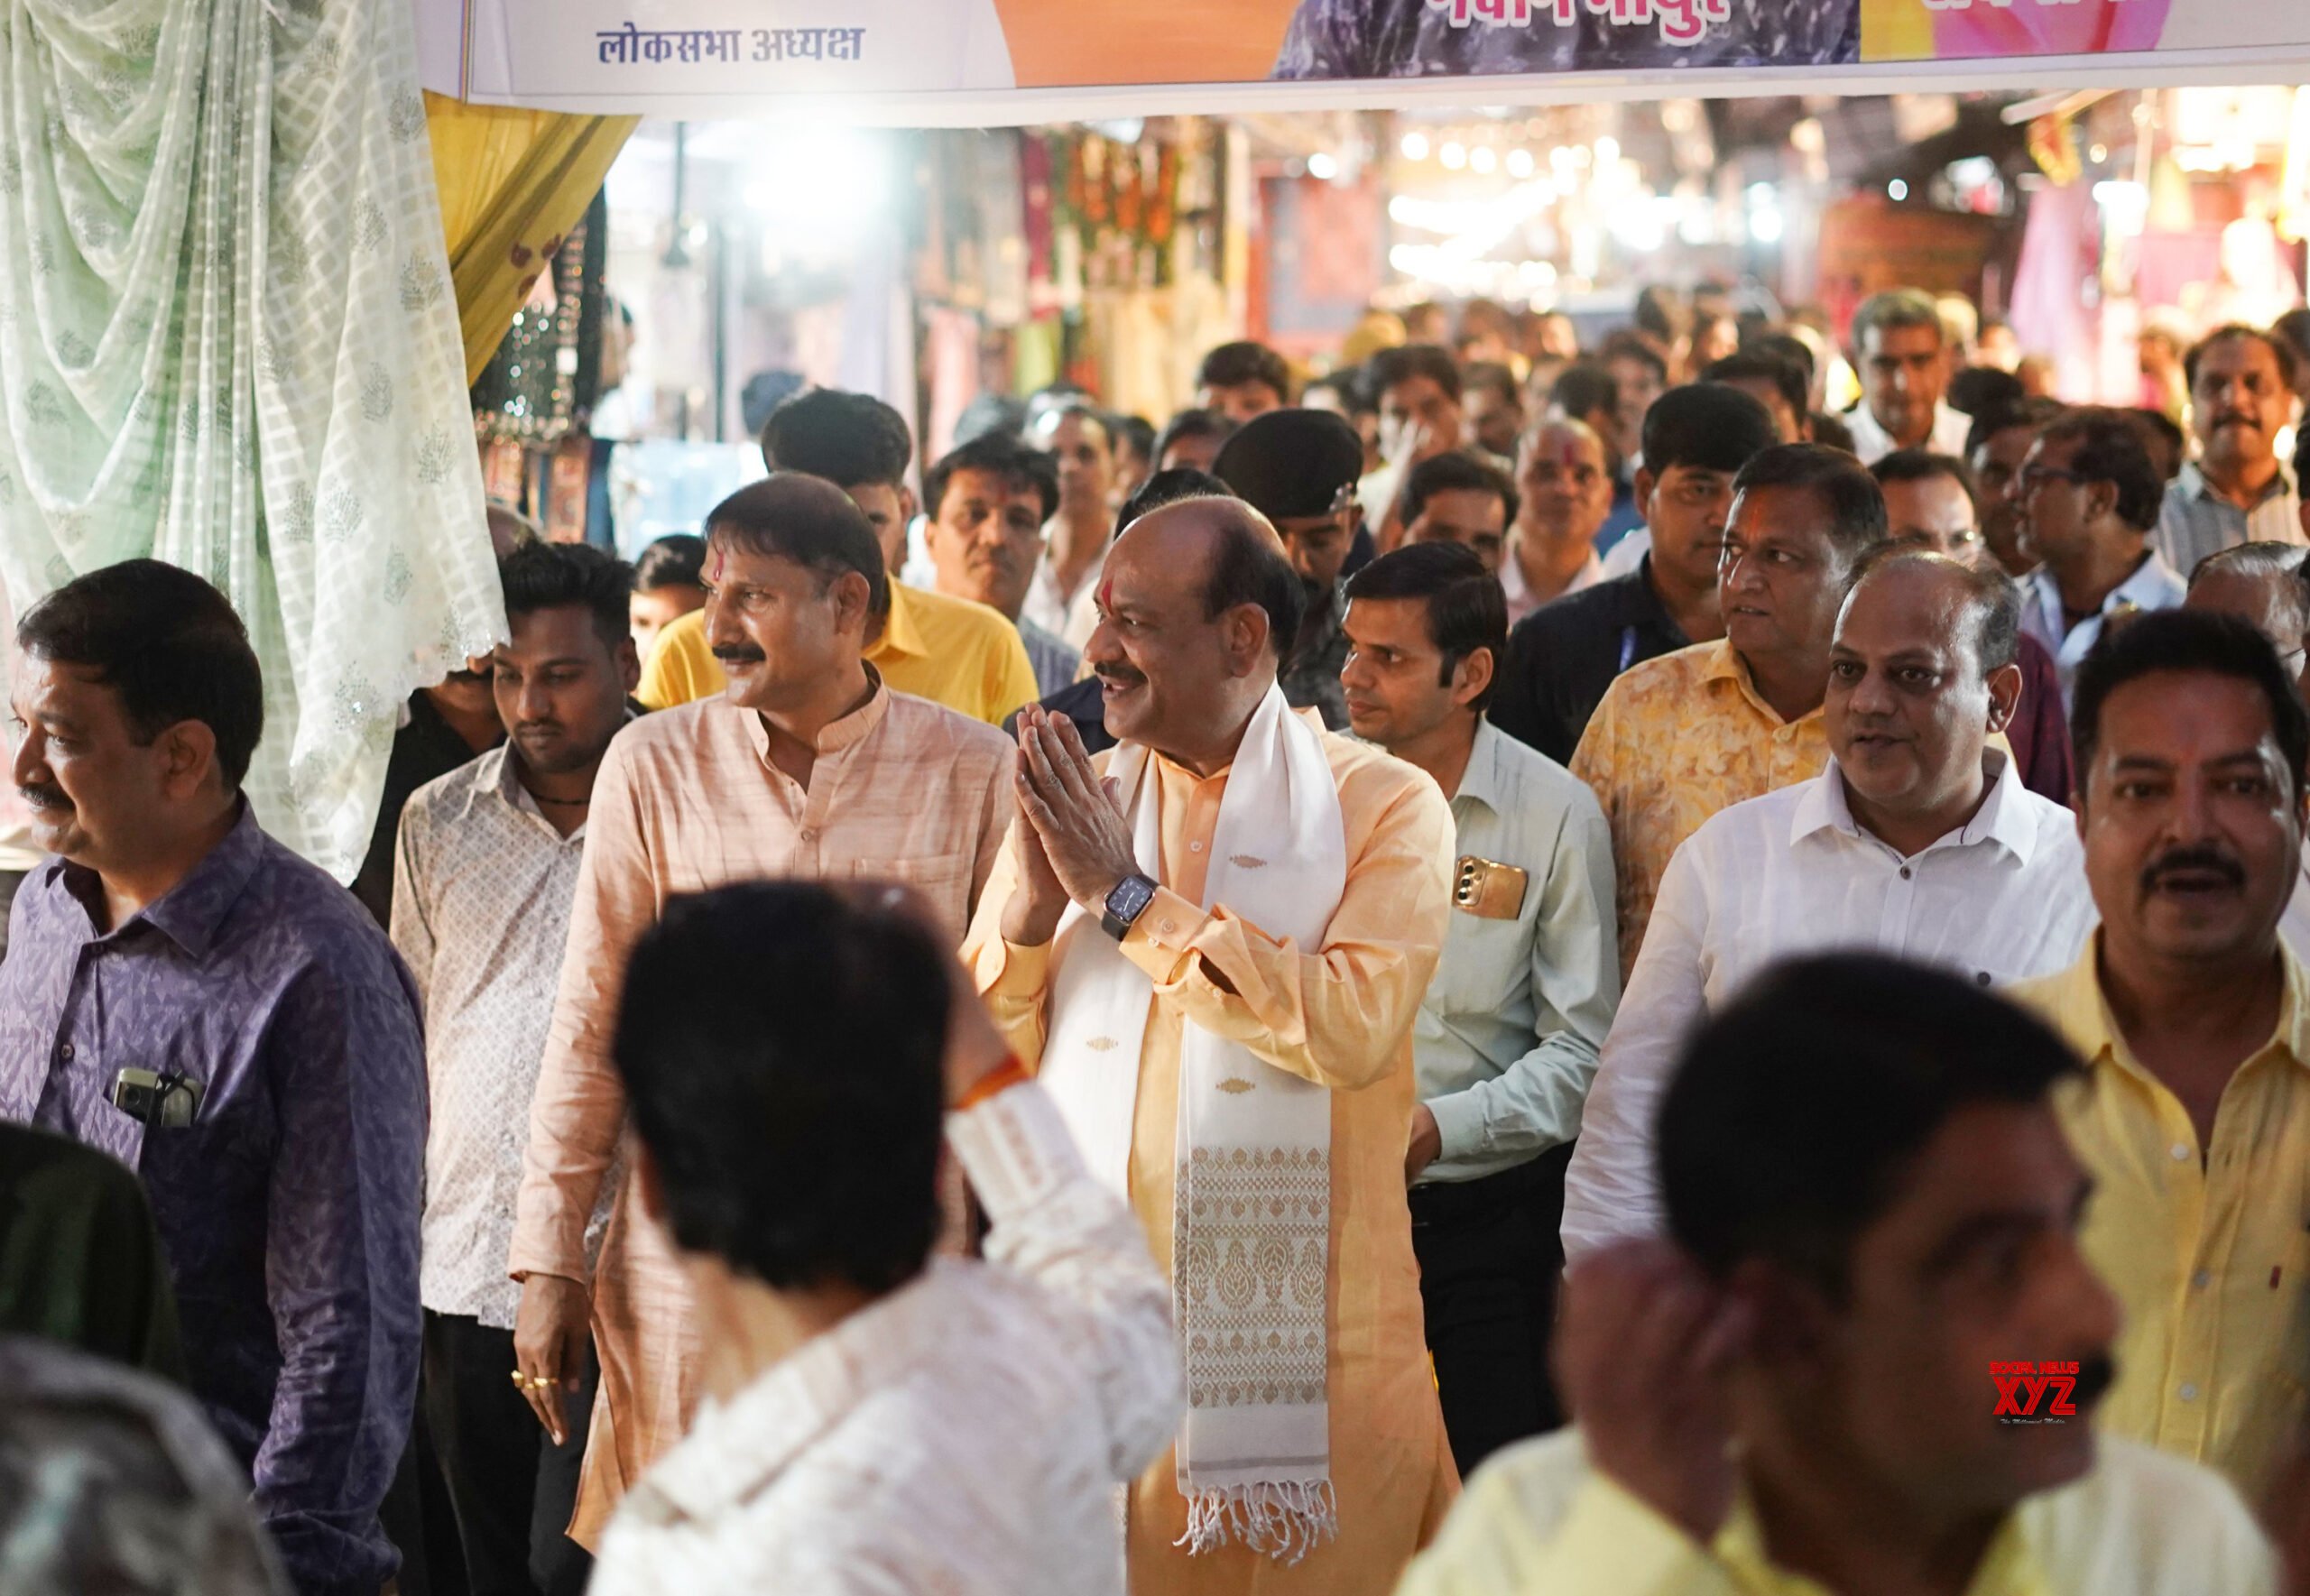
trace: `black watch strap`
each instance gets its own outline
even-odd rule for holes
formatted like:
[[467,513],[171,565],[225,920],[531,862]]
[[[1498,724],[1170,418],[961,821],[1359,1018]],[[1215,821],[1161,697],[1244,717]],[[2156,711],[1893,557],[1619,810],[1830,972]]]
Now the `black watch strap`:
[[1103,905],[1102,926],[1107,934],[1118,941],[1123,940],[1137,919],[1151,901],[1156,890],[1156,883],[1144,874],[1135,873],[1124,877],[1108,895]]

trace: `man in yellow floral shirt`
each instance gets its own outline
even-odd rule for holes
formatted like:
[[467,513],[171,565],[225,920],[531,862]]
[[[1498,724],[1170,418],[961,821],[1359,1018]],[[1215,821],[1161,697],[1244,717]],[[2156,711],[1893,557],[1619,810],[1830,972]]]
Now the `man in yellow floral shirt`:
[[1830,755],[1821,714],[1835,616],[1856,562],[1888,537],[1884,500],[1874,481],[1851,455],[1818,445],[1776,446],[1755,457],[1736,476],[1719,582],[1726,636],[1643,662],[1617,678],[1597,707],[1569,766],[1595,790],[1611,828],[1617,877],[1620,948],[1623,979],[1634,962],[1662,875],[1677,846],[1716,811],[1821,773]]

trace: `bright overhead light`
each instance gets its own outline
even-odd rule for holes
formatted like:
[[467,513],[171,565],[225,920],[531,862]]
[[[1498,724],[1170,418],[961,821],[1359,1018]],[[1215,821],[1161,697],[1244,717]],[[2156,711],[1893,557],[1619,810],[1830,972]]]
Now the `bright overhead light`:
[[1769,244],[1779,242],[1783,235],[1785,224],[1782,213],[1778,208],[1761,208],[1755,210],[1749,218],[1749,229],[1751,235],[1757,242]]
[[1621,157],[1621,147],[1617,139],[1608,134],[1597,139],[1594,145],[1594,160],[1599,166],[1610,166]]
[[1429,141],[1424,134],[1415,131],[1405,134],[1400,144],[1400,152],[1405,159],[1415,161],[1427,160],[1430,151]]
[[1324,181],[1331,181],[1339,175],[1338,162],[1333,155],[1326,152],[1317,152],[1307,158],[1307,170],[1308,177]]
[[1905,201],[1909,196],[1909,187],[1906,180],[1898,178],[1890,181],[1887,187],[1887,191],[1890,198],[1896,202]]
[[1497,152],[1489,145],[1478,145],[1470,152],[1469,162],[1471,170],[1480,174],[1489,174],[1496,171],[1499,163]]
[[1468,164],[1468,152],[1460,143],[1455,141],[1444,143],[1438,153],[1441,163],[1448,170],[1460,170]]
[[1530,150],[1521,147],[1510,150],[1505,159],[1506,170],[1511,176],[1520,179],[1530,178],[1536,169],[1536,162]]

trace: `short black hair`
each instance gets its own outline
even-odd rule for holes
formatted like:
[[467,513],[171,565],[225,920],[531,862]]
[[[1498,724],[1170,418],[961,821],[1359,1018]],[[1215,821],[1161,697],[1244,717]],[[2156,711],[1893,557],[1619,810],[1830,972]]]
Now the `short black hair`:
[[1755,456],[1737,473],[1732,488],[1737,496],[1759,489],[1801,489],[1813,493],[1829,511],[1828,532],[1832,542],[1850,558],[1886,541],[1890,532],[1884,497],[1876,481],[1853,455],[1819,444],[1776,444]]
[[1307,396],[1318,390],[1326,390],[1337,395],[1344,411],[1350,416],[1370,414],[1377,411],[1376,399],[1371,390],[1368,367],[1360,364],[1340,366],[1329,373],[1310,380],[1302,391],[1301,404],[1308,406]]
[[1285,406],[1293,400],[1289,364],[1274,350],[1256,341],[1240,340],[1219,345],[1205,355],[1197,373],[1197,387],[1224,388],[1255,383],[1269,386]]
[[1632,313],[1635,328],[1671,344],[1688,328],[1691,321],[1691,309],[1676,290],[1661,284],[1652,284],[1642,289],[1636,297]]
[[923,1268],[941,1222],[935,1179],[942,1133],[945,1035],[951,997],[943,955],[929,934],[901,910],[872,907],[810,881],[753,881],[676,899],[635,946],[626,970],[612,1050],[641,1139],[655,1162],[674,1241],[779,1290],[839,1284],[878,1294],[894,1289]]
[[1549,406],[1564,414],[1583,420],[1601,409],[1608,415],[1617,415],[1620,398],[1619,382],[1600,361],[1585,357],[1568,364],[1557,374],[1549,393]]
[[1762,1259],[1845,1301],[1857,1240],[1898,1202],[1918,1158],[1943,1127],[1964,1110],[1983,1104],[2026,1106],[2047,1102],[2054,1084],[2081,1069],[2071,1048],[2044,1020],[1954,974],[1872,954],[1845,953],[1794,959],[1766,969],[1693,1033],[1660,1105],[1655,1145],[1668,1234],[1713,1279],[1726,1280],[1745,1261]]
[[1290,657],[1307,601],[1300,581],[1273,530],[1254,508],[1232,495],[1223,501],[1232,512],[1216,517],[1215,538],[1204,594],[1206,618],[1212,619],[1238,605],[1255,604],[1266,613],[1270,629],[1270,644],[1280,662]]
[[857,571],[870,585],[869,615],[878,618],[888,614],[890,580],[881,546],[871,523],[846,494],[824,478],[797,471],[779,471],[727,496],[706,518],[708,540],[719,534],[753,551],[788,559],[818,574],[822,588],[845,572]]
[[980,436],[955,447],[935,463],[924,478],[923,512],[935,522],[941,514],[947,490],[956,474],[968,469],[996,475],[1009,490],[1032,489],[1038,496],[1041,519],[1048,521],[1057,511],[1059,496],[1058,468],[1049,452],[1032,447],[1012,435],[995,433]]
[[96,569],[60,586],[31,606],[16,624],[16,644],[28,657],[96,670],[98,680],[117,694],[131,736],[147,746],[171,726],[192,720],[208,726],[214,739],[216,763],[226,791],[238,791],[263,732],[265,709],[261,669],[243,623],[222,592],[197,575],[157,559],[135,558]]
[[1857,354],[1865,348],[1866,335],[1871,330],[1887,331],[1919,327],[1931,327],[1945,349],[1947,346],[1947,333],[1934,300],[1919,290],[1908,288],[1887,291],[1868,297],[1856,310],[1850,328],[1851,346]]
[[1668,364],[1659,349],[1631,330],[1623,329],[1609,336],[1599,349],[1596,359],[1607,364],[1617,359],[1635,361],[1649,366],[1659,382],[1666,384],[1669,376]]
[[1507,522],[1514,522],[1520,503],[1512,481],[1507,474],[1469,451],[1455,449],[1433,457],[1413,467],[1405,484],[1402,519],[1407,526],[1419,519],[1429,499],[1437,493],[1470,490],[1496,494],[1502,501]]
[[845,490],[864,484],[901,487],[912,457],[912,439],[908,425],[893,407],[870,395],[820,388],[785,401],[772,412],[762,429],[761,441],[766,463],[772,471],[804,472],[825,479]]
[[2007,407],[2028,398],[2027,391],[2018,375],[1992,367],[1968,366],[1951,375],[1945,396],[1949,407],[1971,418],[1982,414],[1984,411]]
[[1803,417],[1809,408],[1809,380],[1805,371],[1780,355],[1756,350],[1744,350],[1712,363],[1702,374],[1702,381],[1712,383],[1763,383],[1771,384],[1797,416]]
[[1849,454],[1857,454],[1856,443],[1850,427],[1843,418],[1832,413],[1816,411],[1809,418],[1812,440],[1822,446],[1834,448]]
[[989,390],[979,392],[965,407],[956,422],[953,439],[956,445],[993,431],[1017,436],[1022,435],[1027,422],[1027,407],[1022,400]]
[[1867,468],[1881,488],[1895,483],[1925,482],[1943,477],[1957,483],[1978,512],[1980,496],[1978,486],[1969,467],[1960,459],[1921,446],[1891,451]]
[[[1804,374],[1808,396],[1811,381],[1816,371],[1817,358],[1814,349],[1803,339],[1787,331],[1766,331],[1743,341],[1742,354],[1753,353],[1781,358],[1797,366]],[[1801,414],[1808,408],[1808,402],[1798,402],[1797,408]]]
[[1648,410],[1641,432],[1643,466],[1657,477],[1678,466],[1734,475],[1760,454],[1778,444],[1780,435],[1769,410],[1752,393],[1719,383],[1703,383],[1669,389]]
[[1505,597],[1498,581],[1473,551],[1454,542],[1409,543],[1376,558],[1347,581],[1347,600],[1423,600],[1429,640],[1443,656],[1438,685],[1448,685],[1457,666],[1479,649],[1491,650],[1494,669],[1493,679],[1470,706],[1480,713],[1490,704],[1507,644],[1509,628]]
[[1983,678],[2018,661],[2023,608],[2021,587],[1991,561],[1973,567],[1935,551],[1889,543],[1871,549],[1855,566],[1847,596],[1865,580],[1888,567],[1915,562],[1947,575],[1958,584],[1967,601],[1973,633],[1972,643]]
[[1118,512],[1115,536],[1135,521],[1158,509],[1189,499],[1236,497],[1233,490],[1222,478],[1191,466],[1155,471],[1125,502]]
[[2276,333],[2249,325],[2234,322],[2219,327],[2205,335],[2185,353],[2184,359],[2185,378],[2190,389],[2194,390],[2203,356],[2218,344],[2237,340],[2259,342],[2272,352],[2283,382],[2291,386],[2297,368],[2296,355],[2286,339]]
[[705,538],[694,533],[673,533],[658,538],[644,548],[633,566],[633,591],[645,594],[671,586],[701,586],[707,549]]
[[609,552],[588,544],[541,541],[516,549],[498,563],[506,612],[510,620],[544,609],[575,605],[587,609],[604,645],[613,650],[631,636],[628,600],[633,586],[633,567]]
[[2067,406],[2051,398],[2035,397],[1975,412],[1969,427],[1964,451],[1968,461],[2000,433],[2028,427],[2032,432],[2040,430],[2066,412]]
[[1506,365],[1496,362],[1480,361],[1468,364],[1462,372],[1462,393],[1478,390],[1488,391],[1510,404],[1520,408],[1523,402],[1522,390],[1513,372]]
[[1150,463],[1160,469],[1164,457],[1174,445],[1184,440],[1208,438],[1222,443],[1237,429],[1239,423],[1220,411],[1189,407],[1178,412],[1170,418],[1158,436],[1149,457]]
[[2164,411],[2151,407],[2133,407],[2122,411],[2148,441],[2153,438],[2169,451],[2177,473],[2179,465],[2186,459],[2187,439],[2180,426]]
[[2070,721],[2078,795],[2085,799],[2100,734],[2100,714],[2110,695],[2139,678],[2160,672],[2207,674],[2243,680],[2259,688],[2266,701],[2277,742],[2298,800],[2305,789],[2305,761],[2310,761],[2310,712],[2305,712],[2296,684],[2286,672],[2271,642],[2246,621],[2209,611],[2178,608],[2137,614],[2121,626],[2105,626],[2076,673]]
[[2127,525],[2146,533],[2158,523],[2165,495],[2165,481],[2150,457],[2140,433],[2122,411],[2098,406],[2071,409],[2047,425],[2038,435],[2040,446],[2075,439],[2077,446],[2068,468],[2084,480],[2111,482],[2119,491],[2114,512]]
[[1112,415],[1109,419],[1113,429],[1113,440],[1119,453],[1127,447],[1150,465],[1156,457],[1153,451],[1157,432],[1152,421],[1135,413]]
[[1058,424],[1070,418],[1087,422],[1098,428],[1103,440],[1112,454],[1115,438],[1115,427],[1108,416],[1089,403],[1069,397],[1038,411],[1030,408],[1029,431],[1039,432],[1047,425],[1055,429]]
[[1409,344],[1378,351],[1369,362],[1372,389],[1376,400],[1400,383],[1424,376],[1433,381],[1455,402],[1463,394],[1460,369],[1452,353],[1441,346],[1430,344]]
[[2301,362],[2310,362],[2310,306],[2284,312],[2271,326],[2271,333],[2293,350],[2297,359],[2297,370]]

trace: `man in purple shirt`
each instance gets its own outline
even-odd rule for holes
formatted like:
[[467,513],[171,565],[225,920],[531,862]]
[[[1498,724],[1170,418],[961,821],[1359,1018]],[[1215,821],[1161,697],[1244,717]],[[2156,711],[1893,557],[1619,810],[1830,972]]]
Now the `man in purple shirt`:
[[240,622],[221,595],[196,576],[140,559],[85,575],[32,607],[18,624],[14,781],[30,805],[36,841],[55,855],[28,875],[12,909],[10,957],[0,967],[0,1118],[32,1123],[97,1148],[137,1169],[147,1184],[180,1309],[185,1357],[196,1395],[254,1481],[254,1503],[302,1596],[376,1596],[398,1564],[376,1515],[411,1423],[419,1353],[418,1224],[427,1102],[418,1009],[409,975],[374,923],[344,889],[263,833],[239,789],[263,722],[260,669]]

